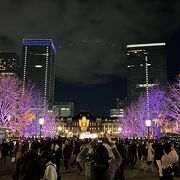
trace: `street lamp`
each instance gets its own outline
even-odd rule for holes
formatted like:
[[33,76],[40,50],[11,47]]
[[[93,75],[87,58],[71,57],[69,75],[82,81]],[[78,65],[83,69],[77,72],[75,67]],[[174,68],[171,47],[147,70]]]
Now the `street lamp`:
[[121,133],[122,132],[122,128],[120,127],[118,127],[118,132]]
[[63,127],[59,126],[57,127],[58,133],[59,136],[61,131],[62,131],[62,128]]
[[105,132],[101,132],[101,137],[103,137],[104,133]]
[[60,126],[58,126],[58,131],[61,131],[62,129],[62,127]]
[[44,123],[44,119],[43,118],[39,118],[40,131],[40,138],[41,140],[42,132],[42,127]]
[[146,125],[148,130],[148,138],[149,140],[149,135],[150,135],[149,131],[151,124],[151,120],[147,119],[145,122]]
[[66,138],[69,132],[66,128],[65,135]]

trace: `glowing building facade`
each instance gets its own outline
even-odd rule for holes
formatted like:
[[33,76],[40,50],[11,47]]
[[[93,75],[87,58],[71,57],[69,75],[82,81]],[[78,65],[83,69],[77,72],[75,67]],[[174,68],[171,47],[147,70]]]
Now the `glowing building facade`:
[[52,39],[23,39],[23,57],[22,55],[23,63],[23,70],[22,74],[23,80],[23,86],[25,86],[25,84],[29,82],[35,84],[35,85],[41,92],[44,98],[44,103],[53,103],[54,99],[54,92],[55,72],[55,58],[56,50],[53,42]]
[[80,113],[73,117],[60,117],[58,121],[57,120],[58,134],[60,135],[71,136],[76,135],[74,136],[78,136],[83,133],[98,134],[96,135],[101,136],[104,134],[116,136],[119,136],[121,132],[119,119],[115,118],[107,117],[95,117],[88,112],[80,112]]

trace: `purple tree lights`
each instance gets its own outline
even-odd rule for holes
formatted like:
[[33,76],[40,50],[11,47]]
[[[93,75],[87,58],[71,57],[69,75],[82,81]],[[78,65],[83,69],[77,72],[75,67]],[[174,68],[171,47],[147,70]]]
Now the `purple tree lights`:
[[16,119],[16,107],[20,106],[19,105],[19,100],[22,93],[21,85],[21,81],[18,78],[6,76],[0,76],[0,126],[4,128],[8,128],[13,129],[17,120]]
[[[53,112],[44,109],[42,113],[41,114],[41,118],[43,118],[44,123],[42,125],[42,130],[41,134],[44,136],[47,136],[54,137],[56,132],[56,124],[55,122],[56,118]],[[40,118],[37,118],[35,119],[27,126],[26,127],[24,131],[23,130],[23,135],[28,136],[33,136],[31,135],[39,136],[40,134],[40,129],[41,131],[39,121]]]
[[[158,85],[150,89],[149,94],[149,114],[147,114],[147,99],[146,95],[142,94],[138,99],[136,103],[132,104],[129,108],[126,109],[125,114],[125,115],[122,121],[123,130],[123,135],[129,137],[143,137],[147,135],[149,129],[150,133],[154,135],[159,137],[160,135],[160,128],[161,118],[165,116],[166,114],[167,109],[167,105],[165,102],[166,97],[166,93],[163,89],[162,91]],[[152,121],[151,125],[152,124],[150,128],[149,127],[147,128],[145,123],[148,118]]]
[[137,113],[135,104],[133,104],[128,108],[126,109],[123,120],[122,121],[122,135],[126,137],[136,137],[140,135],[139,133],[140,127],[140,122],[138,118],[137,120]]
[[178,133],[180,133],[180,79],[174,84],[169,86],[169,95],[167,99],[167,102],[169,106],[167,113],[167,116],[170,117],[171,121],[170,120],[171,125],[175,128],[175,132]]
[[16,131],[17,132],[22,133],[25,128],[32,120],[36,118],[36,113],[35,115],[34,109],[37,109],[37,107],[41,109],[43,106],[42,101],[43,103],[42,99],[39,94],[35,89],[34,86],[29,85],[23,89],[22,82],[20,79],[14,76],[0,76],[0,126],[4,128],[7,128],[12,131]]

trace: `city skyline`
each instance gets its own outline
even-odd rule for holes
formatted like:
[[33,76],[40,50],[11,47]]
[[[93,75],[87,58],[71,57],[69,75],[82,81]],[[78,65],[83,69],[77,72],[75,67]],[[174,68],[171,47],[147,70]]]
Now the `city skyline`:
[[176,1],[172,2],[167,1],[159,2],[156,1],[142,2],[138,0],[134,1],[116,1],[111,2],[107,0],[96,0],[90,1],[84,0],[72,1],[74,0],[64,1],[21,1],[11,1],[1,2],[2,11],[0,12],[2,25],[0,31],[0,51],[15,52],[21,56],[21,43],[23,38],[50,38],[54,40],[57,48],[56,65],[56,92],[55,101],[71,101],[75,103],[75,114],[81,109],[87,109],[93,114],[109,115],[109,109],[114,108],[116,97],[122,96],[126,96],[126,73],[124,69],[125,65],[125,57],[124,48],[127,44],[142,43],[167,42],[168,49],[167,54],[170,82],[175,81],[175,76],[179,71],[179,58],[180,24],[177,19],[179,13],[180,2]]
[[[104,106],[104,107],[106,110],[104,112],[102,111],[99,112],[92,109],[93,105],[91,101],[86,101],[82,102],[85,104],[86,102],[86,105],[81,105],[81,103],[75,103],[79,100],[75,99],[75,101],[71,100],[74,98],[71,96],[66,96],[66,97],[59,100],[58,99],[57,97],[59,97],[58,90],[57,92],[58,87],[57,83],[57,79],[56,78],[55,95],[55,102],[69,101],[73,101],[75,104],[75,115],[79,113],[81,111],[86,111],[92,113],[93,115],[102,116],[110,116],[110,112],[109,114],[110,109],[114,108],[115,106],[115,102],[117,97],[123,97],[121,98],[127,97],[127,93],[125,89],[127,88],[126,85],[126,77],[124,77],[120,82],[122,83],[123,81],[124,85],[123,90],[118,94],[117,90],[116,93],[113,94],[113,98],[112,99],[108,99],[106,100],[110,102],[108,105],[107,102]],[[90,85],[83,86],[81,85],[76,85],[74,84],[75,89],[77,88],[88,89],[92,89],[92,86]],[[82,95],[82,99],[87,99],[88,97],[88,93],[90,92],[83,94],[81,91],[78,97],[77,95],[77,98]],[[105,88],[107,84],[102,84],[102,92]],[[117,86],[117,79],[114,83],[113,81],[113,85]],[[169,81],[173,80],[171,76],[171,79],[169,76]],[[95,91],[91,94],[95,93],[95,94],[99,91]],[[73,93],[67,92],[70,94],[74,95],[74,91]],[[109,95],[105,94],[104,97],[106,97]],[[66,85],[69,85],[65,83],[65,86],[64,86],[66,89]],[[74,89],[70,88],[68,89],[72,90]],[[60,89],[64,87],[62,86],[61,86]],[[126,63],[124,68],[126,68]],[[116,76],[113,80],[117,78]],[[114,90],[113,88],[110,90]],[[63,91],[67,91],[67,88],[66,90]],[[100,92],[99,92],[100,94],[102,93]],[[110,96],[108,97],[110,98]]]

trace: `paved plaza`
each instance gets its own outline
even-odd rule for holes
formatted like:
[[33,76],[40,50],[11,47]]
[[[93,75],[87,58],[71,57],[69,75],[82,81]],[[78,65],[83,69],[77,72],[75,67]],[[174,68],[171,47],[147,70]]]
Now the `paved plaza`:
[[[136,166],[134,168],[126,167],[125,172],[125,176],[127,180],[159,180],[158,176],[158,172],[156,167],[154,166],[153,165],[151,169],[146,168],[148,167],[142,168],[142,164],[141,162],[137,162]],[[10,159],[7,159],[7,162],[5,163],[0,162],[0,180],[11,180],[11,177],[14,170],[15,166],[11,164]],[[79,171],[76,165],[71,171],[70,173],[64,173],[63,170],[63,166],[61,169],[61,174],[62,180],[85,180],[84,172],[81,172],[81,174],[79,174]],[[175,177],[174,180],[179,180],[180,178],[180,177]]]

